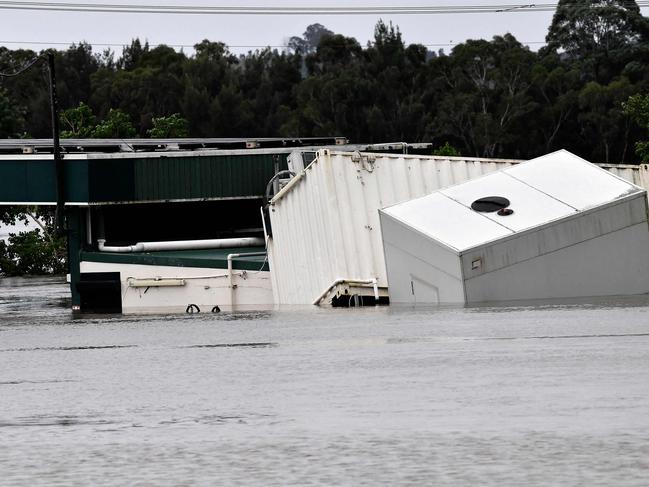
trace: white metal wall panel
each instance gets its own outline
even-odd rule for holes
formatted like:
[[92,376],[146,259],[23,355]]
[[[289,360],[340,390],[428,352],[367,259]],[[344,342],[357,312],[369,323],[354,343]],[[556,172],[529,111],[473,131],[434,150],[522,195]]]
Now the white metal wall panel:
[[378,209],[425,195],[442,188],[463,182],[512,165],[519,161],[427,156],[336,152],[322,150],[297,181],[293,181],[272,200],[270,213],[273,236],[268,245],[273,288],[276,304],[310,304],[337,279],[378,279],[379,286],[388,287],[380,229]]
[[[467,302],[473,302],[568,298],[600,296],[646,294],[649,290],[649,262],[645,257],[649,242],[649,234],[646,221],[573,245],[478,276],[465,281]],[[612,256],[611,249],[624,249],[624,256]]]

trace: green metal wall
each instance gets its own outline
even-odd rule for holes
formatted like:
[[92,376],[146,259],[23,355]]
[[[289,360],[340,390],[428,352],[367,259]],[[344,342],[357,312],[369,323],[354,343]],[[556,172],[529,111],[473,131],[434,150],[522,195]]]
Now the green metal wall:
[[242,155],[240,156],[218,156],[207,157],[201,156],[173,158],[141,159],[134,161],[134,199],[139,201],[177,199],[194,199],[220,197],[260,196],[264,194],[266,185],[275,172],[273,155]]
[[26,202],[55,201],[56,197],[55,191],[55,175],[53,162],[45,160],[36,160],[22,161],[18,159],[0,161],[0,201],[7,202]]
[[[275,174],[275,165],[278,161],[281,169],[286,169],[286,154],[254,154],[219,156],[202,155],[175,157],[157,155],[153,157],[64,160],[66,177],[66,201],[76,203],[127,202],[247,197],[263,195],[268,181]],[[54,165],[53,161],[16,156],[14,160],[0,160],[0,202],[54,202],[56,198]]]

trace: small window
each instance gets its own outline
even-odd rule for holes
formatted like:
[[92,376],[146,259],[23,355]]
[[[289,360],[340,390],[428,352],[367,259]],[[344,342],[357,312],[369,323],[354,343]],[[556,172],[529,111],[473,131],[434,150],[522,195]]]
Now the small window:
[[496,212],[503,209],[508,207],[510,205],[510,201],[504,197],[494,196],[488,196],[474,201],[471,205],[471,207],[474,211],[487,213]]

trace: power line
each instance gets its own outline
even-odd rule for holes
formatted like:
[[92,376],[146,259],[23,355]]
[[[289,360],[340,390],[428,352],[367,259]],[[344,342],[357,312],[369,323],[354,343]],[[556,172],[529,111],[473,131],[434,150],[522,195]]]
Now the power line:
[[[529,4],[518,3],[508,4],[475,5],[403,6],[301,6],[288,7],[266,6],[216,6],[184,5],[159,5],[108,3],[89,4],[91,3],[8,0],[0,0],[0,9],[19,10],[39,10],[69,12],[179,14],[222,15],[362,15],[391,14],[400,15],[443,14],[496,13],[523,12],[536,12],[555,11],[558,2],[547,3]],[[649,0],[638,0],[638,4],[649,5]]]
[[[391,14],[396,15],[498,13],[529,12],[547,12],[556,10],[557,2],[530,4],[519,3],[482,5],[394,6],[300,6],[288,7],[266,6],[223,6],[134,4],[112,3],[92,3],[10,0],[0,0],[0,9],[13,10],[106,13],[135,13],[216,15],[374,15]],[[628,1],[628,5],[649,6],[649,0],[637,0],[636,2]],[[578,7],[580,2],[575,1],[573,6]]]
[[45,58],[43,56],[38,56],[31,60],[22,67],[11,73],[6,73],[0,72],[0,77],[11,78],[9,77],[14,77],[18,76],[29,69],[39,61]]

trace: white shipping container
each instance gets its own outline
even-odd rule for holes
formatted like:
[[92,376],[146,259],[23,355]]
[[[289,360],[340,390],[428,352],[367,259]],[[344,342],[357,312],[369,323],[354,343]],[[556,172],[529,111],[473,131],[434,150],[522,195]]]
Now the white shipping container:
[[645,191],[565,151],[560,151],[514,167],[381,210],[380,214],[389,281],[391,302],[434,304],[562,298],[648,293],[649,289],[649,230]]
[[438,189],[463,182],[520,162],[512,160],[381,154],[320,150],[314,160],[270,201],[270,217],[272,237],[268,239],[269,260],[276,304],[311,304],[326,296],[326,291],[336,283],[343,281],[362,281],[368,287],[367,294],[373,294],[371,280],[375,280],[378,288],[387,289],[387,277],[380,233],[378,209],[428,194]]

